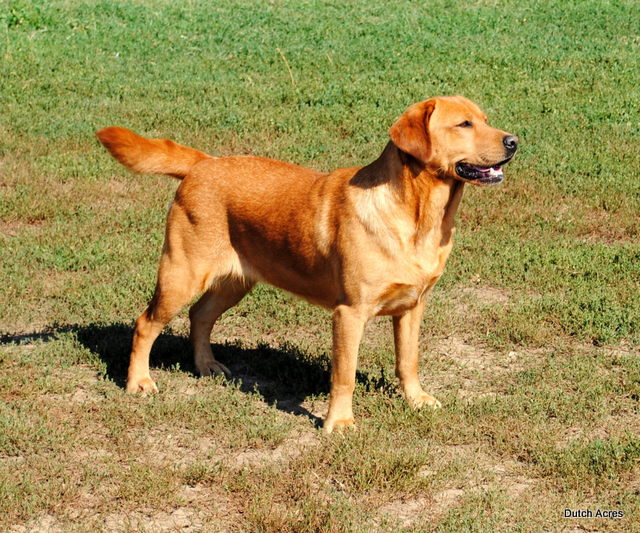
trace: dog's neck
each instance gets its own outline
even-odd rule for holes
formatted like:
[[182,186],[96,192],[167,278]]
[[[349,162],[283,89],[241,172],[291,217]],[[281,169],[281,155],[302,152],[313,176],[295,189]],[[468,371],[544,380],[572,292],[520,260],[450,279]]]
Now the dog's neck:
[[416,245],[428,235],[433,235],[434,231],[441,234],[440,239],[442,245],[449,243],[455,224],[455,216],[463,193],[464,182],[451,177],[439,176],[436,171],[425,166],[400,150],[390,141],[379,158],[359,171],[352,180],[352,184],[363,188],[388,187],[398,199],[397,205],[402,206],[415,224],[415,233],[414,240]]

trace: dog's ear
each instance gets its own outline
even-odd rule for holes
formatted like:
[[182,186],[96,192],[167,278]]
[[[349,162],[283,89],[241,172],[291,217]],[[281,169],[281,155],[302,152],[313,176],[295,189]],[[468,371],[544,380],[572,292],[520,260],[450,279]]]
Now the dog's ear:
[[431,143],[429,133],[429,120],[435,108],[436,103],[434,99],[430,99],[413,105],[408,108],[392,126],[389,131],[389,135],[392,141],[399,149],[415,158],[425,165],[429,160],[431,156]]

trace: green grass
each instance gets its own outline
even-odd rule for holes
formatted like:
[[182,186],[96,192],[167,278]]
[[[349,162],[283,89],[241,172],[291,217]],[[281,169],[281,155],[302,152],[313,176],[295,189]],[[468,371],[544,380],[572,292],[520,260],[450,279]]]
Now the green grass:
[[[633,532],[640,515],[640,297],[640,182],[636,176],[640,163],[640,45],[637,1],[549,1],[311,2],[52,1],[0,0],[0,529],[23,531],[49,527],[65,531],[172,531],[188,525],[206,531],[302,532],[307,531],[545,531],[578,528]],[[147,136],[168,137],[218,155],[254,153],[327,170],[371,162],[386,144],[388,127],[410,103],[440,94],[462,94],[481,104],[494,124],[521,137],[521,148],[501,187],[483,191],[468,187],[459,214],[456,244],[444,276],[432,295],[421,337],[422,379],[446,407],[439,413],[411,412],[393,380],[393,344],[389,321],[375,320],[363,340],[355,401],[358,429],[326,439],[316,429],[326,410],[331,342],[329,314],[273,289],[260,286],[220,321],[212,338],[217,355],[240,378],[230,383],[194,377],[185,312],[175,319],[155,345],[151,362],[161,393],[143,399],[122,394],[133,322],[152,293],[167,209],[177,185],[172,179],[129,174],[112,160],[95,139],[94,130],[109,125],[127,126]],[[620,509],[625,518],[583,520],[563,518],[563,509]]]

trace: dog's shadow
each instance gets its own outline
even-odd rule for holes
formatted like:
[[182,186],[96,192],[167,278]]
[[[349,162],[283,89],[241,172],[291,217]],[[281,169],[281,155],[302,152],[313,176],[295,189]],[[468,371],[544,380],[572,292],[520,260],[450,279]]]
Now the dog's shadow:
[[[330,357],[326,354],[313,355],[287,343],[276,348],[264,343],[254,347],[245,347],[238,342],[211,345],[216,358],[228,367],[241,391],[248,393],[256,391],[271,405],[282,411],[310,418],[319,427],[322,420],[302,405],[308,397],[328,394],[330,384]],[[73,326],[69,328],[75,333],[79,342],[104,362],[107,376],[124,389],[132,337],[132,326],[119,323],[106,325]],[[192,360],[192,349],[188,338],[173,333],[169,330],[158,337],[152,349],[150,362],[151,368],[176,369],[198,377]],[[357,371],[357,382],[369,390],[373,389],[394,395],[397,391],[394,384],[390,383],[382,372],[380,376],[374,376],[365,371]]]
[[[302,405],[309,396],[325,395],[329,392],[330,378],[330,357],[326,354],[313,355],[287,343],[276,348],[264,343],[254,347],[244,347],[238,342],[221,344],[212,344],[212,348],[217,359],[230,369],[233,381],[245,393],[257,392],[271,405],[282,411],[310,418],[319,427],[322,420]],[[0,338],[0,344],[6,344],[37,340],[54,340],[59,333],[71,333],[75,335],[79,343],[104,362],[106,377],[121,387],[125,387],[133,330],[132,326],[121,323],[113,324],[71,325],[52,328],[50,332],[14,336],[6,334]],[[150,364],[152,368],[178,370],[198,377],[193,363],[191,346],[187,337],[168,331],[160,335],[155,342],[151,353]],[[368,390],[376,390],[392,396],[397,394],[397,386],[388,380],[383,371],[378,375],[358,370],[356,377],[357,382]]]

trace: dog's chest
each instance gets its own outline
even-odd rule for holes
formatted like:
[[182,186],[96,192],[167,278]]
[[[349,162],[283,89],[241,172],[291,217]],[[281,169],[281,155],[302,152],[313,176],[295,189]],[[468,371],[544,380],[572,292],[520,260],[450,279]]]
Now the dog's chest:
[[425,252],[412,254],[397,262],[394,267],[388,270],[388,280],[380,284],[380,291],[377,300],[377,314],[396,314],[404,312],[415,307],[418,303],[438,281],[442,274],[452,246],[451,240],[444,246],[439,246]]
[[423,292],[423,287],[395,282],[386,286],[377,303],[376,310],[376,315],[391,315],[401,313],[416,306]]

